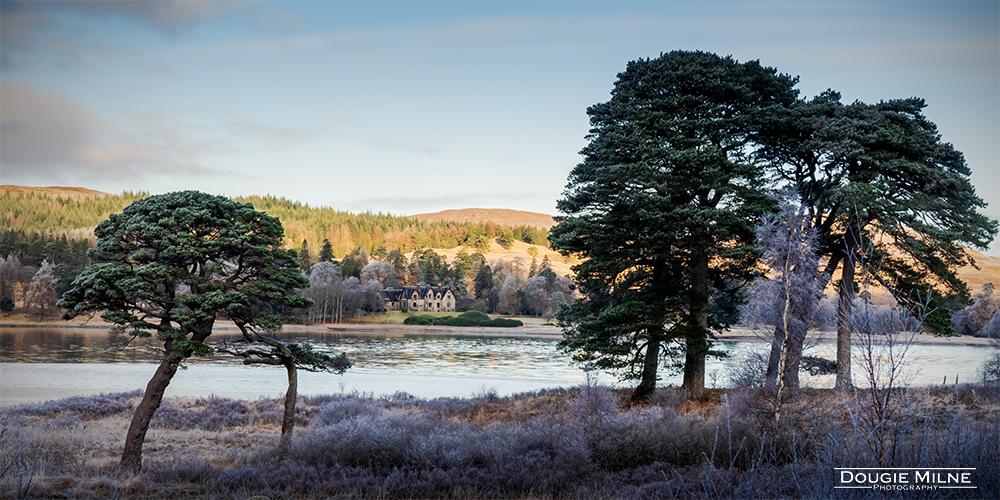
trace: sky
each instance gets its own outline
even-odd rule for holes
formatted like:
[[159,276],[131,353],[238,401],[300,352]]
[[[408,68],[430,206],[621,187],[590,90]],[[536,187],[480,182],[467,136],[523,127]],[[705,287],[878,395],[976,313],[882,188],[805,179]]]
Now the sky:
[[[616,77],[629,61],[675,50],[699,50],[761,63],[798,78],[801,97],[811,97],[829,88],[841,92],[843,103],[921,97],[942,138],[964,153],[978,193],[989,205],[982,213],[1000,220],[1000,2],[874,2],[484,1],[410,2],[282,1],[2,1],[0,14],[0,183],[36,186],[78,186],[107,192],[144,191],[153,194],[189,189],[230,196],[271,195],[338,210],[406,215],[462,208],[504,208],[552,214],[588,133],[587,106],[608,100]],[[1000,241],[995,240],[987,254],[1000,255]]]

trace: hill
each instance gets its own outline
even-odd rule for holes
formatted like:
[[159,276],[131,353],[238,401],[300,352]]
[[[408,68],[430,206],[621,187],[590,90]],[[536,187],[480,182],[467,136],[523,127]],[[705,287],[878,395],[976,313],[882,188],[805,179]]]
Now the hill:
[[958,277],[969,285],[971,293],[977,293],[985,282],[992,282],[995,286],[1000,287],[1000,257],[994,256],[987,256],[977,251],[970,249],[966,249],[976,262],[978,269],[971,266],[965,266],[959,269],[957,273]]
[[551,229],[555,224],[553,217],[546,214],[506,209],[465,208],[467,209],[447,210],[434,213],[417,214],[408,217],[424,222],[464,222],[477,224],[490,222],[502,226],[510,227],[525,226]]
[[8,192],[14,195],[28,195],[32,194],[78,200],[88,198],[107,196],[107,193],[80,187],[62,187],[58,186],[40,187],[34,187],[11,185],[0,185],[0,193]]
[[[240,199],[281,219],[286,229],[286,242],[297,247],[307,239],[312,255],[317,254],[324,237],[331,241],[337,258],[358,247],[396,249],[409,253],[418,248],[432,248],[452,261],[472,225],[486,228],[488,234],[498,226],[529,228],[539,228],[540,234],[529,234],[508,251],[492,241],[486,256],[489,262],[502,258],[508,261],[520,256],[526,264],[533,260],[526,250],[533,245],[538,251],[538,259],[548,255],[557,274],[565,275],[575,260],[568,261],[546,247],[545,234],[554,224],[552,217],[545,214],[516,210],[471,208],[400,217],[365,214],[356,215],[325,208],[319,209],[286,200],[269,197],[248,196]],[[68,236],[72,239],[92,237],[93,227],[110,213],[118,212],[132,201],[147,196],[143,193],[110,194],[80,187],[35,187],[0,185],[0,231],[36,232]],[[979,269],[967,265],[957,272],[975,294],[986,281],[1000,286],[1000,257],[986,255],[971,249],[966,249],[976,262]]]

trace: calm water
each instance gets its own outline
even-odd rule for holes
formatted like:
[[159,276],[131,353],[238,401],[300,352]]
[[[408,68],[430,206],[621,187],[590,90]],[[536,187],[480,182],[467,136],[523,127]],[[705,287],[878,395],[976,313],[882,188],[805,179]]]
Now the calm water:
[[[330,353],[346,352],[355,365],[345,376],[300,372],[300,393],[307,395],[335,393],[343,391],[391,394],[400,391],[421,397],[469,397],[492,390],[502,395],[548,388],[577,386],[585,382],[585,374],[557,349],[555,341],[526,339],[522,337],[485,338],[455,335],[415,335],[399,332],[359,335],[286,331],[279,335],[282,340],[312,343],[317,350]],[[0,404],[4,405],[72,396],[143,389],[159,360],[159,341],[139,338],[123,350],[122,346],[127,337],[112,335],[101,329],[67,328],[4,328],[0,329]],[[285,371],[279,367],[244,367],[232,356],[218,355],[207,358],[191,358],[188,369],[177,373],[168,390],[168,396],[201,397],[212,395],[249,399],[280,396],[286,389]],[[910,356],[911,385],[940,384],[946,374],[951,384],[957,374],[961,382],[972,381],[980,365],[994,352],[991,348],[955,345],[915,345]],[[707,386],[727,386],[726,361],[710,361],[707,368]],[[736,359],[749,350],[764,351],[768,345],[754,342],[728,342],[719,344]],[[802,383],[809,386],[832,386],[833,376],[802,375]],[[835,345],[822,343],[806,353],[833,359]],[[240,339],[238,335],[213,334],[210,340],[215,345]],[[680,376],[666,374],[660,385],[680,384]],[[597,381],[611,385],[616,380],[605,373]]]

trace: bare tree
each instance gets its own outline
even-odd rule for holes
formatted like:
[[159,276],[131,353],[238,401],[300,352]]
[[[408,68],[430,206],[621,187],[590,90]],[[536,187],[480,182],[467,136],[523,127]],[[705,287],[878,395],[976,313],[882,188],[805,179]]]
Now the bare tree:
[[773,313],[769,315],[774,329],[766,379],[768,386],[777,388],[775,403],[775,420],[779,419],[783,390],[799,388],[799,367],[802,356],[802,351],[808,328],[812,322],[822,293],[819,283],[820,274],[817,252],[817,232],[809,226],[810,216],[802,205],[792,204],[790,196],[785,196],[779,201],[780,213],[773,216],[765,216],[757,230],[757,243],[764,260],[774,277],[754,289],[759,295],[756,300]]
[[383,300],[384,302],[383,289],[383,285],[379,280],[371,279],[366,282],[363,286],[364,291],[363,296],[362,308],[371,312],[378,312],[384,310]]
[[335,321],[340,319],[337,313],[343,292],[340,266],[332,262],[326,261],[314,265],[310,268],[308,276],[311,285],[305,292],[306,296],[312,299],[316,304],[309,310],[312,321],[326,322],[330,319]]
[[21,302],[26,302],[31,282],[38,269],[34,266],[21,264],[23,265],[18,270],[16,280],[19,286],[21,298],[20,296]]
[[973,304],[960,312],[955,316],[953,321],[955,329],[959,334],[966,335],[974,335],[981,332],[990,321],[995,312],[1000,308],[1000,297],[995,292],[993,283],[988,282],[983,284],[981,290],[973,295]]
[[766,383],[769,387],[797,388],[799,384],[798,373],[806,334],[814,319],[822,293],[820,268],[816,251],[817,239],[816,231],[809,226],[810,217],[803,206],[794,204],[788,195],[779,200],[781,210],[777,215],[764,217],[757,231],[757,244],[765,263],[771,271],[771,277],[757,283],[751,294],[751,298],[744,310],[745,323],[764,324],[773,328],[770,353],[767,364]]
[[547,290],[548,284],[548,280],[543,276],[536,276],[528,279],[524,294],[525,306],[531,314],[538,316],[544,313],[548,305],[549,298],[549,294]]
[[521,299],[518,295],[517,280],[513,274],[508,274],[504,279],[502,287],[500,291],[499,304],[499,309],[508,315],[512,315],[518,312],[521,307]]
[[0,257],[0,297],[8,296],[7,297],[15,298],[15,286],[18,282],[18,275],[22,264],[16,256],[11,255],[6,257]]
[[[873,280],[878,274],[878,265],[868,261],[872,246],[861,241],[860,251],[853,262],[844,264],[858,267],[862,271],[858,295],[851,307],[852,313],[848,323],[859,370],[859,386],[852,387],[853,403],[848,408],[853,423],[864,430],[865,441],[877,466],[882,467],[893,459],[894,441],[900,436],[896,431],[907,396],[905,389],[916,370],[908,356],[916,335],[922,328],[923,314],[929,309],[930,293],[925,297],[898,297],[883,282],[877,287]],[[916,328],[903,329],[911,317],[916,319]],[[878,288],[888,288],[888,293],[873,293]]]
[[42,319],[55,316],[58,310],[56,303],[59,299],[58,287],[59,279],[55,271],[55,265],[45,259],[32,279],[25,295],[25,305],[30,315],[38,319]]
[[370,280],[378,280],[384,287],[393,288],[399,288],[400,284],[395,267],[390,263],[382,261],[374,261],[363,267],[361,271],[360,277],[362,284],[366,284]]

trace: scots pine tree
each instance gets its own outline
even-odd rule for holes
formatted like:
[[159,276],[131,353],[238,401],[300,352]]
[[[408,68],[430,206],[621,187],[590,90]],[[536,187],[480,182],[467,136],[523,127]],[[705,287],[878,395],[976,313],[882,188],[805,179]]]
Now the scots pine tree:
[[254,210],[253,206],[194,191],[181,191],[137,200],[96,227],[97,246],[89,253],[94,262],[77,277],[57,305],[68,309],[66,317],[102,310],[101,317],[134,336],[148,337],[154,334],[164,342],[164,355],[133,415],[120,464],[127,470],[138,471],[142,463],[142,448],[149,423],[178,367],[191,355],[207,355],[213,350],[205,344],[217,318],[231,319],[242,329],[279,329],[283,318],[274,312],[308,306],[312,301],[295,293],[294,289],[308,287],[308,281],[300,272],[295,252],[282,249],[282,226],[278,219]]

